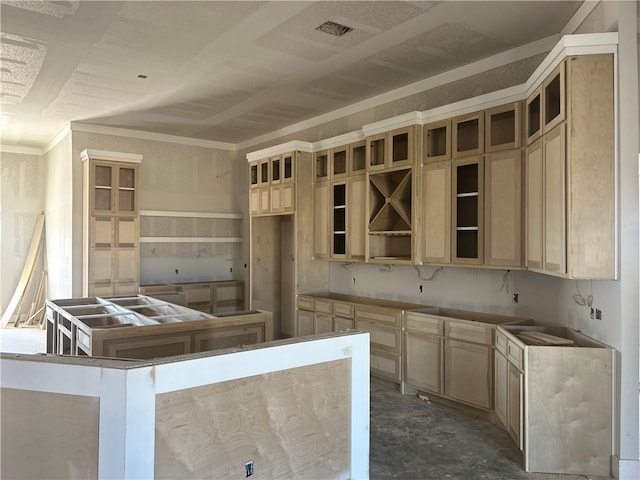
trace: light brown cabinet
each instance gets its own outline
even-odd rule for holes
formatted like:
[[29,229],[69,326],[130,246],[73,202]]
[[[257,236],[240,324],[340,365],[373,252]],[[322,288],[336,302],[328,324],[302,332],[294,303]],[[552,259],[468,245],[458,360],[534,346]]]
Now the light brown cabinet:
[[313,220],[314,224],[313,235],[313,255],[315,259],[329,259],[331,254],[330,250],[331,246],[329,230],[329,215],[333,212],[330,208],[331,186],[330,182],[318,182],[313,185]]
[[519,267],[523,265],[522,251],[523,235],[523,200],[522,149],[514,149],[492,153],[486,156],[484,161],[485,175],[485,193],[484,209],[485,241],[484,264],[493,266],[512,267]]
[[451,118],[445,120],[424,125],[423,130],[423,150],[422,163],[435,162],[451,159]]
[[452,202],[451,191],[451,161],[440,162],[427,164],[422,167],[422,192],[423,210],[422,235],[422,258],[425,263],[448,264],[451,260],[451,206]]
[[610,347],[572,329],[559,327],[509,326],[498,326],[496,334],[496,405],[507,405],[506,420],[503,415],[498,417],[524,454],[524,466],[526,471],[547,473],[609,476],[614,448],[612,438],[615,410],[615,351]]
[[516,102],[492,108],[485,111],[485,152],[487,153],[515,149],[521,147],[522,129],[522,116],[521,112],[522,102]]
[[409,167],[413,166],[417,158],[417,126],[408,126],[388,132],[370,136],[366,139],[367,149],[367,168],[369,172],[396,168]]
[[404,337],[405,367],[404,381],[420,389],[439,394],[442,394],[442,380],[444,329],[444,320],[427,316],[414,314],[408,311],[405,315],[405,333]]
[[154,296],[156,294],[184,293],[186,298],[186,306],[192,309],[202,311],[206,313],[226,313],[244,310],[244,282],[240,280],[223,280],[221,281],[199,282],[164,284],[144,285],[139,287],[138,293],[142,295]]
[[[573,278],[612,279],[616,277],[614,131],[614,99],[613,58],[611,54],[571,56],[562,62],[542,84],[539,93],[541,106],[540,117],[541,141],[532,142],[527,149],[526,221],[527,227],[526,255],[528,269]],[[528,129],[535,119],[528,119]]]
[[484,142],[485,138],[484,127],[484,112],[482,111],[455,117],[452,121],[452,154],[453,158],[458,158],[475,155],[479,155],[484,153]]
[[457,264],[476,265],[481,265],[483,261],[484,233],[484,157],[471,157],[453,161],[452,172],[452,223],[454,230],[452,237],[452,262]]
[[[139,194],[138,189],[140,156],[93,150],[84,150],[81,154],[83,161],[83,202],[84,206],[83,231],[83,294],[87,296],[97,295],[137,294],[139,274]],[[122,157],[122,161],[111,160]]]
[[268,158],[254,161],[249,164],[249,171],[250,185],[249,194],[250,214],[255,216],[260,215],[283,214],[293,213],[295,209],[295,153],[288,153]]

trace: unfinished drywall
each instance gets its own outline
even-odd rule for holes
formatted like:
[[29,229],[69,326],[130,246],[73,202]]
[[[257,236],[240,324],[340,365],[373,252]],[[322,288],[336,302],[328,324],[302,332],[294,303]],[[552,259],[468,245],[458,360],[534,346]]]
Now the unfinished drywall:
[[156,397],[155,477],[160,479],[191,478],[245,478],[245,463],[251,462],[255,480],[282,478],[313,479],[350,478],[351,373],[350,358],[162,394]]
[[2,274],[0,278],[0,313],[8,305],[20,278],[26,259],[36,220],[39,214],[44,211],[45,195],[46,164],[42,156],[31,154],[0,152],[1,179],[0,186],[0,265],[2,265]]
[[81,249],[77,247],[81,242],[77,243],[74,234],[74,222],[81,228],[82,206],[79,212],[74,210],[74,202],[82,203],[81,191],[75,192],[73,186],[73,166],[71,156],[71,135],[68,134],[54,147],[46,153],[47,172],[45,217],[49,283],[49,298],[69,298],[75,295],[80,296],[81,289],[76,290],[74,284],[72,263],[77,250],[81,258]]
[[[81,162],[79,154],[84,148],[139,154],[143,155],[140,171],[140,210],[230,213],[244,213],[246,208],[246,165],[236,161],[235,152],[217,149],[164,142],[73,131],[74,172],[81,172]],[[160,242],[156,243],[140,243],[140,285],[146,284],[238,279],[245,280],[245,252],[241,243],[215,243],[203,242],[183,243]],[[208,235],[241,237],[243,232],[243,221],[231,221],[209,222],[190,219],[166,220],[141,219],[141,236],[158,236],[168,234],[178,236]],[[74,265],[81,265],[80,253],[75,251]],[[74,237],[80,242],[81,230],[74,230]],[[76,190],[81,189],[81,185],[73,185]]]

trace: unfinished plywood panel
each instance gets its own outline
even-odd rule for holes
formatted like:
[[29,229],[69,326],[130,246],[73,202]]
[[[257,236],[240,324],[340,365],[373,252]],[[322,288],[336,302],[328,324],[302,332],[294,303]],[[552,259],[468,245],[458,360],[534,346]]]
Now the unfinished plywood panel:
[[82,396],[2,388],[0,394],[2,398],[1,406],[2,430],[0,449],[1,466],[0,473],[1,478],[50,479],[62,478],[73,479],[86,479],[97,478],[98,470],[99,397]]
[[528,364],[526,372],[526,451],[526,471],[559,473],[566,474],[610,475],[611,456],[613,452],[612,437],[612,425],[613,403],[612,396],[613,380],[613,350],[608,348],[568,347],[530,347],[528,351]]
[[266,310],[273,313],[274,323],[279,322],[281,309],[281,227],[281,216],[264,216],[251,218],[252,225],[251,242],[251,308]]
[[157,395],[156,401],[155,477],[159,479],[192,478],[245,478],[245,462],[253,461],[255,480],[278,478],[341,479],[350,477],[351,396],[350,391],[351,359],[330,362]]
[[451,255],[451,162],[446,161],[423,166],[422,179],[423,211],[423,260],[428,263],[450,263]]
[[568,192],[568,225],[568,257],[571,276],[575,278],[615,278],[615,179],[614,156],[614,97],[613,54],[574,57],[567,60],[567,77],[570,93],[568,104],[568,120],[571,131],[567,141],[568,174],[572,182]]

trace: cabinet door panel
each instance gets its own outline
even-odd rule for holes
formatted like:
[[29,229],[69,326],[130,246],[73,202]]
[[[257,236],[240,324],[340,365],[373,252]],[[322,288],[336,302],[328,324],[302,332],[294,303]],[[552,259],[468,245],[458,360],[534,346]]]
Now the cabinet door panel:
[[297,336],[313,335],[314,316],[313,312],[302,310],[298,310],[297,315]]
[[527,148],[526,169],[526,198],[525,202],[526,214],[526,266],[530,268],[543,269],[543,215],[544,209],[543,184],[544,178],[543,174],[542,141],[538,140]]
[[270,192],[270,202],[271,200],[270,211],[273,212],[280,212],[282,209],[282,191],[280,185],[276,185],[271,187]]
[[260,214],[260,196],[261,190],[258,188],[251,188],[250,193],[250,214]]
[[366,194],[366,176],[364,175],[350,177],[347,191],[348,195],[347,208],[348,226],[347,230],[348,254],[350,259],[364,261],[365,257],[365,248],[367,227],[365,210]]
[[485,233],[486,237],[485,250],[485,264],[496,266],[522,266],[522,155],[520,150],[516,149],[490,155],[485,159]]
[[518,446],[520,450],[523,450],[523,406],[523,375],[514,365],[508,364],[508,431]]
[[134,246],[138,245],[138,221],[136,217],[122,217],[116,219],[117,228],[116,233],[117,246]]
[[259,191],[259,213],[263,214],[265,213],[269,213],[270,207],[270,186],[261,187]]
[[497,417],[504,427],[508,429],[508,362],[504,355],[496,351],[495,356],[495,375],[494,377],[495,393],[494,409]]
[[90,254],[91,258],[89,263],[90,277],[90,283],[109,283],[114,279],[113,264],[113,255],[114,249],[108,248],[90,248]]
[[564,123],[551,132],[545,135],[543,146],[544,150],[543,157],[544,165],[543,169],[544,175],[544,270],[556,273],[566,273],[566,214],[565,207],[566,203],[565,140],[565,126]]
[[487,409],[492,408],[492,394],[493,378],[491,354],[493,349],[487,345],[480,345],[452,340],[445,340],[444,377],[444,393],[451,398],[476,406]]
[[327,314],[321,313],[314,313],[314,334],[318,334],[329,333],[333,331],[333,322],[332,316]]
[[114,241],[113,236],[114,223],[116,221],[114,217],[91,217],[90,223],[91,223],[92,236],[91,247],[108,247],[113,246]]
[[314,199],[313,203],[314,213],[314,235],[313,239],[314,245],[314,258],[320,259],[329,257],[330,242],[329,241],[329,211],[330,185],[327,181],[314,184]]
[[406,334],[406,362],[405,381],[416,387],[425,389],[431,392],[437,393],[441,393],[442,344],[442,338],[437,336],[407,331]]
[[400,377],[400,357],[395,354],[377,349],[372,348],[370,354],[370,363],[371,373],[376,376],[396,382],[400,382],[401,378]]
[[390,327],[379,326],[369,322],[358,321],[358,330],[370,333],[370,342],[372,346],[380,349],[398,353],[400,350],[400,335],[398,330]]
[[354,320],[348,318],[338,317],[334,317],[334,331],[337,332],[349,330],[354,330]]
[[451,245],[451,162],[442,162],[426,165],[423,169],[423,183],[422,187],[423,195],[423,260],[428,263],[450,263],[451,257],[450,249]]
[[114,279],[118,282],[136,282],[138,278],[138,252],[136,248],[115,248],[113,250],[114,254],[115,268],[117,275]]
[[295,209],[295,185],[292,183],[286,183],[281,186],[281,206],[283,212],[293,212]]

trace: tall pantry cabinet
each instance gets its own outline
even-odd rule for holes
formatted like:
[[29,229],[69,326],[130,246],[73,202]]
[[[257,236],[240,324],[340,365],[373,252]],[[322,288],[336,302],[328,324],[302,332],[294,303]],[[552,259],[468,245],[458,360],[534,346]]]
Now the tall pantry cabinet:
[[142,155],[86,149],[81,152],[83,163],[83,296],[103,296],[127,294],[137,294],[139,282],[139,165],[142,160]]

